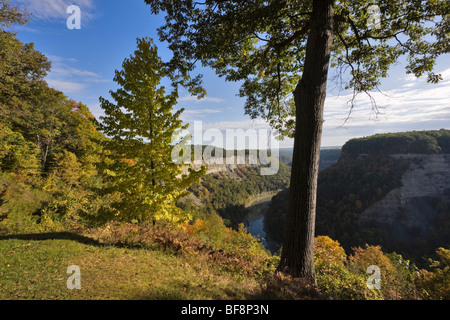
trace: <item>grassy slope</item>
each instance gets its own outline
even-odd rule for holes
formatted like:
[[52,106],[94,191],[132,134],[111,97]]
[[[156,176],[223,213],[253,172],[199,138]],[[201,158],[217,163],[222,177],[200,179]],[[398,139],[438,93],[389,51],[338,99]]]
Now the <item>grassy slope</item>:
[[[120,248],[112,246],[84,244],[74,240],[65,239],[55,240],[28,240],[9,239],[0,241],[0,299],[103,299],[178,299],[248,299],[259,287],[257,281],[224,272],[214,263],[208,263],[200,257],[189,255],[175,255],[157,250],[129,248]],[[66,272],[69,265],[78,265],[81,271],[81,290],[68,290],[66,283],[69,276]]]

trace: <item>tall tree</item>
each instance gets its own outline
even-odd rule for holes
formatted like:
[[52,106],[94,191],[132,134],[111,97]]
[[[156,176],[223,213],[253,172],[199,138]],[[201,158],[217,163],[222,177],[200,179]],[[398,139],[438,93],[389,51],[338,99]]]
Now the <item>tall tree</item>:
[[12,7],[7,0],[0,0],[0,102],[0,110],[3,115],[8,115],[11,108],[19,104],[19,100],[29,100],[33,95],[35,91],[45,84],[44,78],[50,69],[51,64],[43,54],[35,50],[33,43],[23,43],[16,37],[16,33],[9,30],[11,25],[20,24],[24,24],[28,21],[25,13],[21,11],[16,7]]
[[70,100],[60,91],[50,88],[44,79],[50,68],[50,63],[43,54],[35,50],[32,43],[22,43],[10,29],[17,24],[25,24],[28,16],[16,7],[11,6],[7,0],[0,0],[0,227],[16,231],[53,229],[60,223],[78,222],[81,215],[89,215],[108,200],[98,196],[97,190],[102,190],[102,177],[97,170],[102,152],[101,143],[105,138],[95,127],[96,121],[85,105]]
[[[45,164],[50,144],[43,142],[48,139],[51,130],[44,130],[45,134],[40,133],[46,125],[46,120],[43,113],[46,109],[41,107],[46,101],[41,97],[53,97],[54,101],[59,94],[63,98],[62,93],[48,87],[44,79],[50,69],[50,63],[42,53],[35,50],[33,43],[23,43],[16,37],[16,33],[9,31],[10,26],[16,24],[25,24],[27,20],[26,14],[16,7],[12,7],[7,0],[0,0],[0,117],[0,122],[6,124],[13,130],[21,133],[27,140],[36,142],[42,151]],[[42,139],[43,135],[47,137]]]
[[124,60],[122,71],[116,71],[114,80],[121,87],[110,93],[116,104],[101,97],[100,101],[106,115],[100,118],[102,122],[100,128],[111,139],[108,144],[113,162],[108,171],[111,176],[111,191],[120,194],[120,198],[115,204],[115,219],[122,220],[136,220],[141,221],[151,219],[156,220],[160,219],[179,220],[184,218],[180,210],[176,208],[175,202],[193,182],[197,182],[204,173],[204,168],[195,173],[192,169],[185,175],[182,171],[183,164],[172,162],[173,138],[179,130],[188,128],[179,118],[183,108],[173,113],[173,107],[177,101],[178,95],[176,90],[166,94],[165,87],[160,84],[166,75],[163,64],[157,53],[157,48],[150,39],[137,39],[137,49],[131,57]]
[[449,2],[437,0],[415,0],[404,2],[389,0],[372,1],[366,0],[307,0],[303,1],[285,0],[210,0],[202,1],[162,0],[145,0],[154,14],[165,12],[165,25],[158,29],[160,40],[169,42],[173,57],[167,66],[179,71],[173,79],[174,83],[187,86],[194,93],[202,96],[206,93],[201,87],[201,75],[194,76],[193,72],[197,64],[214,68],[219,75],[230,81],[243,81],[239,96],[246,97],[245,112],[253,118],[262,117],[281,132],[294,138],[294,151],[288,217],[288,222],[279,269],[292,275],[315,280],[313,253],[313,244],[318,166],[328,69],[332,66],[342,70],[348,70],[351,76],[346,88],[353,89],[355,95],[361,92],[369,93],[379,85],[381,78],[386,77],[390,66],[402,55],[408,55],[406,70],[416,76],[427,74],[430,82],[439,82],[440,76],[432,72],[437,56],[449,52]]

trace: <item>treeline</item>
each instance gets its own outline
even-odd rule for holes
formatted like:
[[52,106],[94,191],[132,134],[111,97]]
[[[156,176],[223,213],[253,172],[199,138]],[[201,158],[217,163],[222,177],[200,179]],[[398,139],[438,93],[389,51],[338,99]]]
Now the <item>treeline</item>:
[[80,214],[93,210],[102,201],[101,197],[93,197],[94,193],[102,188],[102,181],[98,174],[98,165],[101,161],[103,135],[97,131],[95,119],[84,104],[70,100],[62,93],[49,87],[44,79],[50,69],[50,63],[43,54],[35,50],[33,44],[25,44],[18,40],[15,33],[7,30],[8,25],[17,23],[24,24],[27,20],[19,11],[3,2],[0,11],[0,173],[0,229],[16,232],[26,229],[50,228],[64,220],[69,224],[76,223]]
[[[281,149],[280,154],[279,171],[274,175],[261,175],[259,166],[240,166],[231,172],[227,171],[219,173],[214,173],[206,175],[200,182],[192,185],[189,189],[197,198],[201,200],[201,205],[194,205],[193,199],[184,199],[179,205],[187,210],[194,209],[202,218],[206,214],[215,213],[221,216],[224,220],[226,225],[236,229],[239,224],[244,222],[248,213],[245,207],[246,202],[254,196],[267,191],[273,191],[285,189],[289,186],[290,176],[290,165],[292,154],[292,149],[286,150]],[[339,159],[340,149],[325,149],[321,151],[321,158],[320,167],[325,168],[335,163]],[[249,155],[249,150],[245,150],[245,154]],[[272,226],[279,225],[276,221]],[[237,152],[233,153],[236,157]]]
[[35,50],[33,44],[22,43],[8,28],[13,24],[24,24],[28,21],[25,15],[6,1],[0,1],[0,233],[32,232],[74,229],[102,224],[111,221],[138,222],[163,219],[178,223],[185,223],[191,217],[175,205],[176,201],[185,194],[187,188],[204,174],[206,168],[182,174],[182,165],[174,163],[171,158],[173,132],[186,128],[178,117],[182,111],[171,112],[179,93],[173,91],[165,94],[164,87],[160,86],[161,79],[167,75],[157,54],[156,46],[149,39],[138,39],[135,53],[124,61],[123,70],[117,71],[114,80],[122,88],[110,94],[117,103],[100,98],[101,106],[105,113],[100,122],[95,119],[85,104],[68,99],[62,92],[49,87],[44,78],[50,70],[51,64],[43,54]]
[[[220,155],[224,158],[231,156],[235,157],[238,156],[244,156],[248,157],[249,155],[253,155],[258,156],[261,151],[254,149],[244,149],[236,150],[238,149],[231,150],[209,145],[190,145],[191,155],[194,156],[196,151],[200,155],[202,155],[205,160],[209,160],[207,156],[211,155],[211,157],[216,157]],[[285,153],[279,152],[281,160],[287,161],[287,159],[284,159]],[[271,155],[271,150],[264,150],[269,158]],[[208,148],[207,152],[205,150]]]
[[[341,149],[336,147],[337,148],[325,148],[321,149],[320,153],[319,166],[319,170],[322,170],[336,163],[340,157],[341,155]],[[286,149],[281,149],[279,150],[280,160],[290,165],[292,164],[293,150],[294,149],[290,149],[284,148]]]
[[[373,299],[378,300],[382,299],[391,300],[445,300],[450,298],[450,251],[443,248],[436,249],[436,260],[428,260],[427,269],[419,269],[415,264],[396,253],[387,253],[378,246],[365,245],[361,247],[354,247],[347,253],[338,241],[333,240],[327,236],[316,236],[314,247],[314,254],[318,286],[333,299],[350,299],[355,300]],[[379,279],[376,286],[370,287],[375,282],[369,280],[372,275],[368,266],[376,266],[379,273]]]
[[390,157],[389,154],[412,153],[429,154],[450,153],[450,130],[441,129],[434,131],[406,132],[393,134],[375,135],[367,138],[350,140],[343,146],[342,157],[336,165],[320,173],[318,191],[316,232],[339,240],[343,247],[347,250],[356,245],[362,246],[366,243],[380,245],[386,250],[395,251],[421,264],[425,263],[427,257],[432,256],[438,246],[444,243],[450,244],[448,236],[450,232],[449,224],[450,210],[450,204],[443,199],[422,199],[422,206],[426,202],[430,209],[422,208],[423,212],[435,211],[436,215],[432,219],[430,226],[431,230],[425,235],[406,227],[402,229],[407,230],[409,241],[402,241],[390,231],[374,222],[363,224],[358,222],[359,215],[373,204],[387,195],[391,190],[401,187],[402,176],[410,166],[410,160]]
[[367,137],[354,139],[349,140],[342,148],[342,155],[344,159],[353,158],[362,154],[377,154],[381,153],[388,154],[445,154],[450,153],[450,130],[440,129],[442,130],[416,131],[396,133],[379,134]]

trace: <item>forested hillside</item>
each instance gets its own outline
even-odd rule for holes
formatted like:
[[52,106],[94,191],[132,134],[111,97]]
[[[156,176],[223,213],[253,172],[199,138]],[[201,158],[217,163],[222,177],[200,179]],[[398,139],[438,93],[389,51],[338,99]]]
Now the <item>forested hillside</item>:
[[[412,181],[403,187],[404,175],[411,170],[426,170],[424,160],[428,156],[444,155],[449,152],[450,130],[434,131],[409,132],[394,134],[386,134],[351,140],[343,146],[341,158],[337,164],[320,172],[318,190],[316,230],[317,235],[326,235],[338,240],[347,251],[357,245],[361,246],[365,244],[380,245],[387,251],[396,251],[423,265],[426,257],[432,255],[437,247],[449,245],[450,198],[448,197],[450,186],[445,180],[445,169],[438,168],[433,177],[417,187],[424,190],[428,188],[436,190],[440,184],[442,191],[425,199],[421,197],[422,206],[419,205],[419,196],[414,197],[416,209],[413,214],[403,199],[397,203],[391,202],[394,212],[390,221],[380,219],[389,208],[383,207],[370,215],[367,210],[400,188],[412,188]],[[274,197],[265,220],[265,227],[270,236],[280,241],[283,235],[288,189]],[[424,158],[421,160],[412,154],[421,154]],[[424,176],[430,177],[431,173],[424,172]],[[419,178],[417,171],[411,175]],[[424,218],[420,216],[427,216],[426,227]],[[445,157],[442,164],[445,168]]]
[[[385,254],[378,245],[386,239],[372,227],[359,228],[358,215],[401,184],[404,172],[410,168],[409,160],[375,152],[385,142],[379,137],[351,142],[345,147],[340,161],[335,164],[341,150],[324,150],[320,177],[317,227],[319,236],[314,239],[314,262],[317,272],[317,284],[276,271],[281,258],[271,253],[245,229],[246,203],[261,193],[285,189],[272,201],[271,212],[267,216],[267,229],[275,239],[283,234],[286,189],[290,182],[290,151],[282,154],[277,175],[261,175],[258,166],[239,165],[206,173],[208,168],[201,165],[197,168],[173,160],[171,151],[185,142],[172,140],[176,133],[187,128],[180,118],[185,109],[174,110],[178,97],[176,86],[164,87],[165,80],[178,80],[160,57],[156,46],[150,38],[137,39],[135,50],[115,73],[116,91],[110,91],[111,99],[99,98],[105,116],[96,119],[85,104],[68,98],[64,93],[50,87],[45,78],[51,67],[47,57],[35,49],[33,43],[22,43],[8,26],[27,23],[26,16],[6,0],[0,0],[0,258],[0,299],[319,299],[449,299],[450,251],[441,248],[427,270],[421,270],[398,254]],[[443,154],[449,151],[449,131],[406,134],[398,140],[389,136],[391,147],[408,145],[404,152]],[[448,234],[448,202],[437,202],[439,235]],[[376,264],[381,268],[382,288],[372,289],[368,284],[367,266]],[[67,278],[67,266],[78,266],[83,272],[82,286],[73,291]]]
[[[205,175],[200,182],[192,185],[189,189],[191,195],[183,199],[179,203],[180,207],[197,213],[193,216],[204,217],[211,213],[217,213],[225,220],[225,224],[237,229],[238,224],[243,223],[248,212],[245,208],[246,203],[253,197],[265,192],[280,190],[289,187],[290,173],[290,164],[292,160],[292,149],[283,149],[279,151],[280,157],[278,172],[274,175],[260,175],[260,167],[257,165],[215,165],[211,173]],[[323,149],[321,152],[320,168],[323,169],[337,162],[341,153],[340,149]],[[249,150],[245,150],[245,154],[249,155]],[[226,150],[221,151],[225,156]],[[237,151],[234,152],[235,156],[237,156]],[[236,158],[233,163],[237,163]]]
[[0,159],[0,232],[5,233],[55,231],[101,225],[112,221],[135,222],[166,220],[183,223],[189,220],[189,215],[176,206],[175,202],[186,193],[187,188],[204,174],[204,168],[183,174],[181,164],[175,164],[171,159],[173,131],[187,128],[178,118],[182,110],[172,113],[172,107],[176,102],[177,92],[165,93],[165,88],[159,84],[166,75],[156,48],[149,39],[138,39],[136,52],[123,62],[123,70],[116,70],[115,80],[122,88],[111,94],[116,103],[100,98],[105,114],[100,121],[94,118],[85,104],[68,99],[61,91],[51,88],[44,79],[52,66],[45,55],[35,50],[33,43],[23,43],[7,28],[12,24],[26,24],[26,15],[2,0],[0,10]]
[[354,158],[359,155],[368,154],[446,154],[450,153],[450,131],[442,129],[440,130],[418,131],[405,132],[397,133],[379,134],[363,138],[353,139],[349,140],[342,148],[342,154],[343,158]]
[[236,169],[208,174],[202,178],[200,182],[192,185],[189,189],[191,196],[180,201],[179,205],[186,210],[192,210],[195,212],[194,216],[200,218],[206,218],[211,214],[218,214],[225,220],[225,224],[236,229],[240,223],[244,223],[247,212],[245,205],[251,198],[267,191],[274,191],[286,188],[289,184],[290,174],[289,166],[280,161],[278,173],[274,175],[260,175],[260,167],[252,165],[239,165]]
[[[0,36],[0,197],[0,230],[7,232],[37,231],[62,226],[63,221],[69,225],[78,221],[81,216],[107,204],[108,200],[100,195],[104,182],[99,173],[99,165],[104,158],[101,145],[105,138],[96,128],[96,121],[88,109],[83,103],[70,100],[62,93],[49,87],[44,78],[50,69],[50,64],[43,54],[35,50],[33,44],[25,44],[16,38],[15,33],[1,29]],[[1,24],[18,23],[25,23],[25,19],[16,10],[10,15],[1,15]]]

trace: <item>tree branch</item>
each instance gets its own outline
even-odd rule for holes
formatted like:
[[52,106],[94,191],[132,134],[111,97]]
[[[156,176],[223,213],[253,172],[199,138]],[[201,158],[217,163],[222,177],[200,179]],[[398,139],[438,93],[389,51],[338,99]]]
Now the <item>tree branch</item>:
[[254,37],[255,37],[260,40],[263,41],[268,42],[271,40],[264,39],[258,36],[257,33],[253,32]]
[[280,42],[273,45],[272,46],[274,49],[278,51],[284,47],[288,45],[308,32],[310,28],[310,22],[308,21],[301,29],[296,31],[288,38]]

